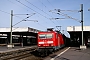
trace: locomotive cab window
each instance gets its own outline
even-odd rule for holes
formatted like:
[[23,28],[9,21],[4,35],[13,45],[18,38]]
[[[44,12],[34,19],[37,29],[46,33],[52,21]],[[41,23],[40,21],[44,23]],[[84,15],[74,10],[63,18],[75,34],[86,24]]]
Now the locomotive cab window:
[[41,39],[45,38],[45,34],[40,34],[39,37]]
[[54,36],[51,34],[46,34],[46,38],[52,38]]
[[52,38],[53,36],[53,34],[39,34],[39,38],[41,39],[45,38],[43,39],[48,38]]

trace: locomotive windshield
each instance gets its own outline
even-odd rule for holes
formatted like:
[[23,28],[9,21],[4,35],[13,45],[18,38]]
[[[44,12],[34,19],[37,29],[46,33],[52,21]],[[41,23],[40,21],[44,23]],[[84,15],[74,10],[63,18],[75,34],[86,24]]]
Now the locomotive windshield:
[[52,38],[54,36],[51,34],[39,34],[39,38],[41,39],[45,38],[43,39],[48,38]]

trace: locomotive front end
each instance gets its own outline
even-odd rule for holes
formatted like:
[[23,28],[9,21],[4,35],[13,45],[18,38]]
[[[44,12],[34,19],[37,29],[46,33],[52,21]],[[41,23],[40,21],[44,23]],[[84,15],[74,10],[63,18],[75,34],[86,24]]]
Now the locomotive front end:
[[38,48],[52,48],[54,45],[53,37],[53,33],[39,33],[38,38]]

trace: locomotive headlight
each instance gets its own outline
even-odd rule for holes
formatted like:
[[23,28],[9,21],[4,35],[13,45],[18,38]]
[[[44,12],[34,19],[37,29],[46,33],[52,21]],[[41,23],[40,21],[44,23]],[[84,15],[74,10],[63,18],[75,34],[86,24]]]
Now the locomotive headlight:
[[53,41],[47,41],[47,43],[53,43]]
[[44,44],[44,42],[39,42],[39,44]]

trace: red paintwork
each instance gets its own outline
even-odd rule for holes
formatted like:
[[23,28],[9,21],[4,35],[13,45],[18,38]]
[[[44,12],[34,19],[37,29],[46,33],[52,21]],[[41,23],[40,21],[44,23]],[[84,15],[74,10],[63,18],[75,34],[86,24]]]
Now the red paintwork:
[[[48,31],[50,32],[47,31],[45,32],[38,32],[38,47],[52,47],[64,45],[64,42],[63,37],[61,33],[57,33],[56,31]],[[47,38],[49,39],[45,38],[47,39],[41,39],[39,38],[39,34],[53,34],[53,37],[51,38]],[[47,43],[47,42],[51,42],[51,43]],[[57,36],[58,36],[58,37],[57,38]],[[54,43],[52,43],[52,42],[53,42]]]

